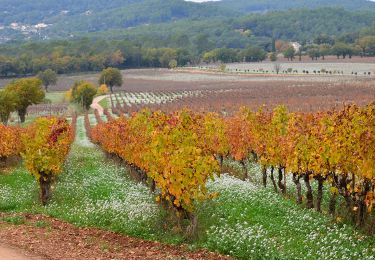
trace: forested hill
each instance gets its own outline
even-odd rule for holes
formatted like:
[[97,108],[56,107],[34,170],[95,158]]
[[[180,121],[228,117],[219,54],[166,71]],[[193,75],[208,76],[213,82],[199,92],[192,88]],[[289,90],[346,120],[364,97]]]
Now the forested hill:
[[36,1],[22,0],[0,0],[0,43],[12,40],[64,38],[79,35],[83,32],[96,32],[105,31],[109,29],[120,29],[134,27],[141,25],[164,23],[172,22],[183,19],[198,20],[209,19],[213,17],[237,17],[241,14],[234,10],[206,3],[201,4],[182,0],[68,0],[40,0]]
[[316,9],[307,9],[270,12],[263,14],[251,14],[238,19],[234,27],[250,29],[255,36],[270,37],[278,39],[284,39],[300,41],[309,40],[315,36],[322,34],[334,36],[340,36],[347,33],[355,32],[364,27],[372,25],[375,20],[375,11],[356,11],[352,12],[341,8],[320,8]]
[[173,35],[188,37],[191,42],[202,33],[213,43],[218,47],[242,48],[250,44],[263,45],[269,44],[271,38],[278,38],[286,40],[308,41],[320,34],[325,34],[339,37],[345,34],[359,31],[363,27],[370,26],[375,20],[375,3],[363,0],[224,0],[217,2],[195,3],[182,0],[42,0],[35,1],[22,0],[0,0],[0,43],[31,40],[65,39],[106,35],[105,37],[126,39],[153,46],[169,46],[168,42]]
[[261,12],[281,10],[295,9],[299,9],[303,8],[312,9],[323,7],[341,7],[350,10],[358,10],[375,9],[375,3],[367,0],[222,0],[213,4],[234,10],[244,12]]
[[182,0],[73,0],[39,0],[35,1],[23,0],[0,0],[0,25],[7,25],[13,23],[35,24],[40,23],[55,24],[59,24],[69,20],[86,23],[95,20],[99,23],[106,23],[108,28],[125,21],[124,25],[129,24],[134,25],[145,22],[153,23],[162,22],[174,19],[185,18],[200,18],[224,15],[228,17],[238,17],[238,13],[259,12],[284,10],[293,9],[313,9],[321,7],[340,7],[350,10],[362,10],[375,9],[375,3],[367,0],[254,0],[225,0],[214,2],[199,3],[189,2]]
[[105,22],[110,26],[114,24],[118,24],[120,20],[132,21],[133,25],[147,21],[146,16],[151,18],[147,20],[152,23],[182,18],[208,17],[222,15],[231,16],[235,16],[237,12],[218,5],[202,4],[180,0],[78,0],[39,0],[35,1],[23,0],[0,0],[0,24],[6,25],[15,22],[19,23],[32,24],[40,23],[55,24],[63,23],[69,20],[73,20],[77,22],[85,22],[95,20],[99,23]]

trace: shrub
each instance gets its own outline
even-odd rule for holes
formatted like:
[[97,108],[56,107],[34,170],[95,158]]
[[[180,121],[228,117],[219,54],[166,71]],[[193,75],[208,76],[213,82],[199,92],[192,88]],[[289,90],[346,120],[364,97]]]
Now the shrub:
[[85,81],[77,81],[72,88],[72,99],[77,103],[81,104],[83,108],[87,110],[89,109],[94,97],[97,93],[97,89],[96,88],[92,83]]
[[8,157],[20,154],[20,153],[22,149],[22,144],[20,141],[20,135],[22,131],[22,129],[14,127],[8,127],[1,124],[0,125],[0,161],[4,161]]
[[97,91],[97,95],[105,95],[109,93],[109,87],[108,89],[107,85],[103,84],[101,85],[100,86]]
[[50,197],[51,184],[62,170],[62,166],[69,152],[71,143],[72,143],[74,134],[71,127],[66,119],[52,117],[50,118],[38,118],[29,128],[27,132],[23,134],[21,139],[25,149],[23,153],[21,153],[27,168],[31,175],[33,175],[39,184],[40,190],[40,198],[43,205],[45,206]]

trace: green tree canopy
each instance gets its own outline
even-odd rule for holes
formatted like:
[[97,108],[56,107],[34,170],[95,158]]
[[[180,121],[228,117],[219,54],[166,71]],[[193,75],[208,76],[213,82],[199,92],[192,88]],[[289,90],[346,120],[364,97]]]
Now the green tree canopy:
[[249,62],[257,62],[265,60],[267,56],[267,53],[262,49],[258,47],[255,47],[251,46],[249,47],[243,51],[242,51],[240,55],[244,58],[244,61]]
[[348,56],[351,58],[351,55],[352,57],[354,51],[352,47],[351,46],[347,44],[342,42],[337,42],[332,48],[332,53],[338,57],[338,59],[341,55],[345,60],[346,56]]
[[10,113],[16,110],[16,108],[18,100],[16,94],[7,90],[2,90],[4,91],[0,91],[0,119],[3,124],[7,125],[10,115]]
[[28,106],[35,104],[41,103],[45,98],[45,94],[42,88],[42,81],[37,78],[26,78],[22,79],[16,80],[7,85],[5,90],[10,92],[17,96],[17,100],[16,109],[20,118],[21,122],[24,122],[27,111]]
[[375,53],[375,36],[367,36],[360,38],[357,43],[358,45],[361,49],[361,55],[363,56],[374,55]]
[[40,71],[37,76],[42,82],[43,86],[44,85],[46,93],[48,90],[48,86],[53,85],[55,85],[57,82],[57,76],[56,72],[50,69],[48,69],[44,71]]
[[289,60],[293,61],[293,60],[295,56],[295,49],[292,47],[288,47],[284,52],[283,54],[285,58],[287,58]]
[[111,91],[112,94],[113,92],[113,87],[116,86],[120,87],[123,83],[123,80],[121,72],[119,69],[109,67],[109,68],[103,70],[100,76],[99,83],[100,84],[105,84],[109,86]]
[[92,83],[85,81],[77,81],[72,88],[72,97],[74,102],[81,104],[83,108],[87,110],[89,109],[91,104],[92,104],[93,99],[97,93],[97,89]]

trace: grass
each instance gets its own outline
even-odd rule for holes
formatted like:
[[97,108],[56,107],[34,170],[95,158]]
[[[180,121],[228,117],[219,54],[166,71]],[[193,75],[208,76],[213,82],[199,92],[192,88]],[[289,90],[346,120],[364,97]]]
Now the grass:
[[355,258],[370,259],[375,255],[375,237],[370,237],[363,235],[344,223],[335,223],[328,217],[311,210],[303,209],[290,200],[285,199],[270,190],[261,188],[248,182],[244,182],[226,175],[209,184],[209,189],[220,193],[220,196],[211,203],[206,203],[201,219],[205,219],[209,224],[205,224],[206,234],[202,239],[200,243],[213,250],[232,255],[240,259],[246,259],[250,257],[254,259],[315,259],[319,258],[326,259],[351,259]]
[[102,99],[99,103],[100,107],[101,105],[103,109],[108,108],[109,108],[110,104],[109,106],[109,102],[108,98],[106,98]]
[[50,92],[46,93],[46,94],[45,98],[51,101],[52,105],[53,104],[63,103],[64,101],[65,96],[65,92],[61,92],[59,91],[57,92]]
[[10,223],[14,225],[21,225],[26,223],[25,218],[21,216],[11,216],[7,217],[3,217],[1,220],[5,222]]
[[[366,236],[358,232],[352,227],[344,223],[335,223],[331,218],[313,211],[301,208],[292,201],[283,198],[269,189],[263,189],[259,185],[243,181],[227,175],[223,175],[214,181],[208,183],[208,189],[213,192],[219,192],[220,196],[213,200],[197,205],[199,224],[198,238],[188,246],[193,249],[203,247],[242,259],[375,259],[375,236]],[[42,207],[38,201],[38,188],[35,181],[21,164],[12,174],[0,175],[0,211],[12,213],[25,212],[46,214],[69,222],[78,226],[92,226],[150,240],[157,240],[168,243],[181,243],[185,239],[179,234],[173,232],[166,221],[166,213],[154,202],[154,198],[147,188],[128,178],[126,169],[107,159],[97,147],[89,143],[83,129],[83,116],[78,121],[78,128],[76,142],[65,165],[65,169],[54,186],[51,200],[47,207]],[[22,219],[11,218],[5,221],[22,225]],[[257,168],[253,166],[252,171],[257,172]]]

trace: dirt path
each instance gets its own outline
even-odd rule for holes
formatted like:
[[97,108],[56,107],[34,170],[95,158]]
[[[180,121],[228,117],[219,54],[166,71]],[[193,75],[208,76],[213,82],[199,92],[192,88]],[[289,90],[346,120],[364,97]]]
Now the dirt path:
[[23,224],[19,225],[14,225],[7,222],[1,221],[2,214],[0,212],[0,244],[5,243],[13,247],[23,249],[39,257],[35,258],[23,256],[20,252],[10,248],[0,246],[0,259],[20,260],[29,259],[90,259],[194,259],[230,259],[229,257],[221,256],[204,250],[192,251],[185,246],[167,245],[157,242],[147,241],[93,228],[80,228],[59,220],[42,215],[32,215],[26,214],[16,216],[23,219]]
[[103,107],[98,103],[101,101],[106,98],[108,98],[108,95],[104,95],[106,96],[101,96],[94,98],[93,102],[90,107],[95,110],[96,108],[101,116],[103,113]]
[[18,249],[13,248],[3,244],[0,244],[0,259],[9,260],[24,260],[37,259],[41,259],[31,255],[27,254],[20,253],[20,250]]

